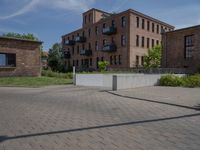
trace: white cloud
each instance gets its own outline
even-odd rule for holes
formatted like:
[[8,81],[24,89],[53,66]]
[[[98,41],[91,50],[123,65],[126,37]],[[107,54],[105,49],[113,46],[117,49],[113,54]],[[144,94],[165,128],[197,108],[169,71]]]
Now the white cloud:
[[80,12],[85,11],[91,7],[91,5],[96,1],[94,0],[33,0],[19,10],[13,13],[6,16],[0,16],[0,19],[7,19],[12,18],[17,16],[22,15],[28,12],[32,11],[40,6],[46,7],[54,9],[64,9],[69,10],[76,11]]

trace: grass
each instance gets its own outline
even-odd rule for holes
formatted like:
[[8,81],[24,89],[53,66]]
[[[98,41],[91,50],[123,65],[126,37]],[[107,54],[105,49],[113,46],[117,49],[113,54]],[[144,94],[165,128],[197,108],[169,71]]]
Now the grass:
[[40,87],[54,85],[63,85],[70,84],[72,83],[72,79],[57,78],[53,77],[6,77],[4,78],[0,78],[0,86],[7,86],[24,87]]

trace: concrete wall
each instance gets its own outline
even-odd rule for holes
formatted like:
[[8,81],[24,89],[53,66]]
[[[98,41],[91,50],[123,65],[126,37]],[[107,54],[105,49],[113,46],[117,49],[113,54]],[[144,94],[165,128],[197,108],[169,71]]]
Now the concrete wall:
[[110,88],[111,90],[112,86],[112,81],[113,75],[111,74],[76,74],[76,85],[83,86],[88,86],[103,87]]
[[[141,87],[158,85],[158,82],[160,78],[163,74],[77,74],[76,77],[76,85],[83,86],[89,86],[102,87],[106,89],[115,90],[125,89]],[[177,76],[184,76],[184,74],[177,74]]]

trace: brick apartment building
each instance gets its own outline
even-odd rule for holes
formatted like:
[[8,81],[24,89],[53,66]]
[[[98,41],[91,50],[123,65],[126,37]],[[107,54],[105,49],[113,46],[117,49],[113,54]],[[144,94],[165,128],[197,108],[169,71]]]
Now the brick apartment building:
[[38,41],[26,40],[18,39],[14,38],[0,37],[0,77],[5,76],[38,76],[41,74],[40,55],[40,45],[43,43]]
[[175,30],[173,26],[131,9],[124,11],[120,13],[114,14],[109,13],[93,8],[83,14],[83,21],[82,28],[68,34],[62,36],[62,40],[63,50],[65,58],[66,67],[75,66],[81,69],[85,68],[86,69],[90,68],[94,69],[98,69],[98,61],[106,60],[106,61],[110,62],[109,68],[127,68],[142,67],[144,60],[144,55],[147,54],[149,48],[161,43],[161,33],[164,31],[170,31]]
[[163,42],[162,63],[162,67],[167,68],[179,68],[198,69],[200,66],[200,25],[196,26],[177,30],[169,32],[163,33],[163,38],[162,36]]

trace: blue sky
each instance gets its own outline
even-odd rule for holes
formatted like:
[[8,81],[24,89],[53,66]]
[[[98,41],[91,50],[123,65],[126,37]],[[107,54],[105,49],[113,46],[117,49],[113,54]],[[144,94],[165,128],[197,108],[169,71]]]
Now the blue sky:
[[82,17],[81,13],[91,8],[96,8],[101,9],[105,11],[112,12],[119,12],[131,8],[156,18],[166,22],[173,25],[177,28],[180,28],[200,24],[200,0],[170,0],[166,1],[162,0],[0,0],[0,34],[8,32],[27,33],[31,33],[35,34],[38,38],[44,42],[44,49],[47,50],[55,43],[61,41],[61,35],[65,34],[74,30],[81,27],[82,23]]

